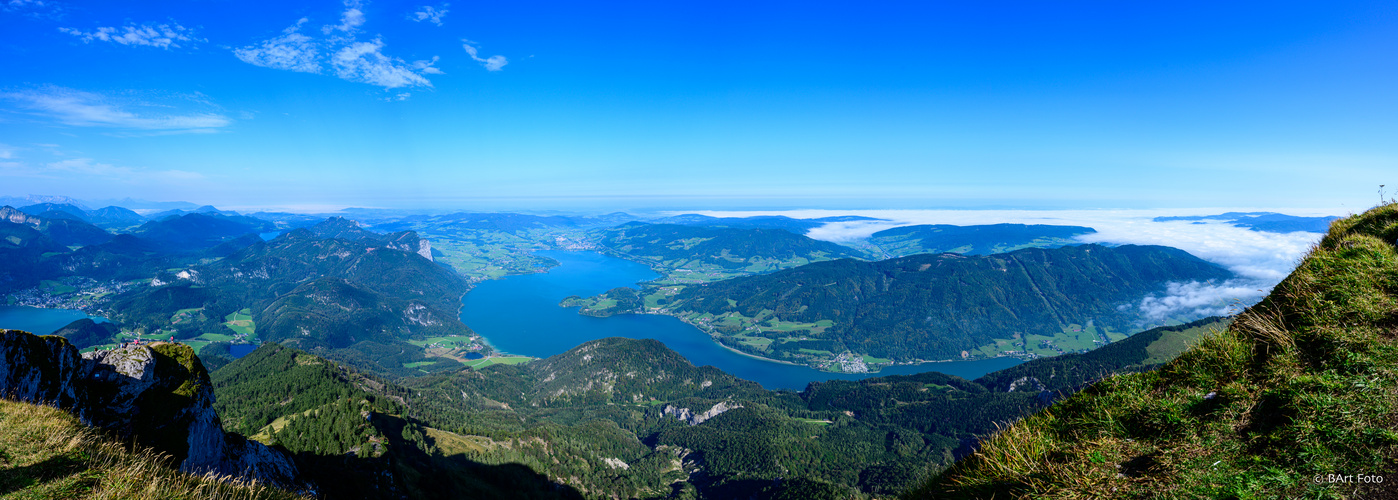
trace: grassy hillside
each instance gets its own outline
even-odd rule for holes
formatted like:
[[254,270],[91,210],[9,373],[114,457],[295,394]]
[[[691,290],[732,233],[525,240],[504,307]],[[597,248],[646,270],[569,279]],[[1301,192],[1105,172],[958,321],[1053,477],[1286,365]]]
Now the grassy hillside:
[[304,498],[280,489],[252,483],[233,481],[214,476],[195,476],[174,471],[170,458],[144,449],[130,450],[119,441],[84,425],[68,413],[51,407],[0,400],[0,482],[0,496],[9,499],[231,499],[285,499]]
[[988,374],[975,381],[995,391],[1032,390],[1071,393],[1087,382],[1097,380],[1113,373],[1121,373],[1151,369],[1176,357],[1203,336],[1226,329],[1231,322],[1229,318],[1211,317],[1180,325],[1160,327],[1134,334],[1127,338],[1085,353],[1073,353],[1034,360]]
[[1156,371],[1108,378],[1041,413],[1017,423],[990,440],[975,454],[906,496],[913,498],[1362,498],[1391,494],[1398,477],[1398,424],[1393,417],[1398,409],[1398,343],[1394,343],[1398,314],[1398,205],[1388,204],[1334,223],[1326,237],[1268,297],[1239,316],[1228,330],[1206,339]]

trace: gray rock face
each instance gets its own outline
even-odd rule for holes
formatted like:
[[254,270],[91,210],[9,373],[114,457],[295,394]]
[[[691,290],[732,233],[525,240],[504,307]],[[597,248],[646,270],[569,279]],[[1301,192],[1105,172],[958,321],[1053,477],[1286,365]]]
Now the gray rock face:
[[708,410],[697,414],[688,408],[682,408],[667,404],[662,410],[663,414],[674,417],[678,420],[686,422],[692,426],[698,425],[725,412],[733,409],[742,408],[742,404],[734,404],[730,405],[729,402],[719,402]]
[[215,399],[209,377],[190,347],[177,344],[128,345],[124,348],[80,354],[62,337],[40,337],[20,331],[0,330],[0,391],[17,399],[67,408],[89,425],[98,426],[168,454],[180,461],[180,470],[197,474],[209,472],[251,478],[296,489],[306,489],[289,457],[262,444],[225,433],[213,406]]
[[[48,404],[62,408],[79,410],[79,386],[82,380],[82,361],[75,348],[62,337],[40,337],[20,331],[0,330],[0,394],[16,400]],[[86,415],[81,411],[74,411],[81,419]]]

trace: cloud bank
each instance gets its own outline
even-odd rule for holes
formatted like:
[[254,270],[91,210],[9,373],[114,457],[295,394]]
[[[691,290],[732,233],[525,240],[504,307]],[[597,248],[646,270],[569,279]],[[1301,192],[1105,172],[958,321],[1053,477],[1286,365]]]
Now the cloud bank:
[[1161,320],[1180,315],[1198,316],[1236,312],[1237,305],[1250,305],[1264,296],[1273,286],[1290,273],[1322,235],[1308,232],[1280,233],[1260,232],[1234,226],[1225,222],[1153,221],[1158,216],[1208,215],[1234,211],[1271,211],[1301,215],[1344,215],[1338,211],[1330,213],[1281,209],[1233,208],[1203,208],[1187,210],[1053,210],[1039,211],[1017,210],[816,210],[739,212],[727,211],[697,212],[716,217],[741,217],[757,215],[782,215],[798,218],[813,218],[840,215],[859,215],[883,219],[878,221],[832,222],[811,230],[806,234],[815,239],[844,243],[865,239],[875,232],[895,227],[922,224],[972,225],[1006,223],[1090,226],[1099,232],[1077,237],[1084,243],[1157,245],[1174,247],[1233,271],[1238,278],[1222,283],[1171,283],[1162,291],[1133,304],[1148,319]]

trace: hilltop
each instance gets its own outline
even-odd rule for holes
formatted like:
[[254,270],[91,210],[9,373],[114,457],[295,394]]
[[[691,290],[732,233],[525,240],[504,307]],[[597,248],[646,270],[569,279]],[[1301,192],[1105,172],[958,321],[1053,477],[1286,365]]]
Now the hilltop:
[[1226,331],[1206,338],[1157,370],[1108,378],[985,441],[978,452],[906,496],[910,498],[1206,498],[1376,498],[1391,493],[1398,459],[1398,426],[1392,415],[1398,404],[1398,343],[1393,340],[1398,309],[1398,205],[1388,204],[1333,223],[1323,240],[1264,300],[1243,312]]

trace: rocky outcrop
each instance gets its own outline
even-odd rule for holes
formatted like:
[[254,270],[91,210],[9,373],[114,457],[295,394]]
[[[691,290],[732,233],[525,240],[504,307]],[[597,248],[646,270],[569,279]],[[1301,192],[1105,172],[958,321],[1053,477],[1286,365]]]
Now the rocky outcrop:
[[190,346],[168,343],[133,345],[79,355],[76,347],[57,335],[41,337],[24,332],[3,330],[0,339],[0,392],[16,399],[66,408],[85,422],[170,455],[183,471],[198,474],[209,472],[242,477],[299,489],[307,489],[297,478],[297,470],[287,455],[237,435],[226,434],[213,407],[215,400],[209,376]]
[[0,330],[0,395],[20,401],[43,403],[74,410],[79,418],[85,418],[85,407],[79,406],[83,363],[76,349],[62,337],[40,337],[24,332],[9,330]]
[[662,410],[663,414],[667,416],[672,416],[678,420],[686,422],[691,426],[698,425],[727,411],[739,408],[743,408],[741,404],[731,404],[728,402],[719,402],[706,411],[697,414],[688,408],[682,408],[672,405],[667,404]]
[[412,253],[416,253],[430,261],[435,261],[430,244],[428,240],[420,238],[414,231],[404,231],[403,232],[395,233],[384,236],[385,247],[398,250]]

